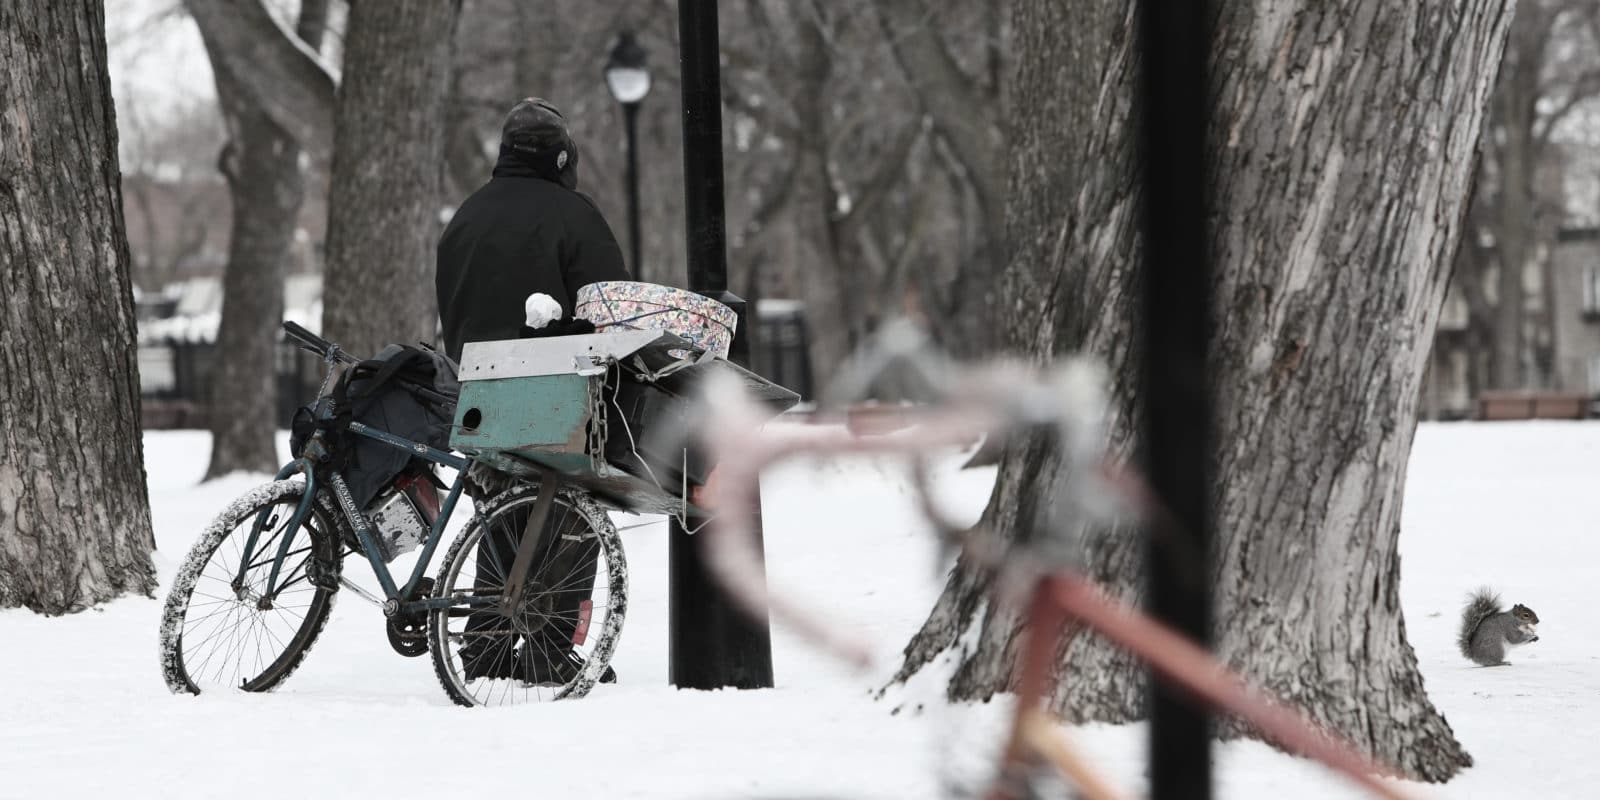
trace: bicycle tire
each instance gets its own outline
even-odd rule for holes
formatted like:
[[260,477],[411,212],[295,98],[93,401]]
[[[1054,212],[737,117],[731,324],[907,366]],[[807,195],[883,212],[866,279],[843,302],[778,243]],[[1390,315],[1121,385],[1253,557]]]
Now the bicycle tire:
[[[584,652],[571,677],[560,684],[531,685],[524,676],[470,677],[459,648],[471,632],[471,615],[462,607],[439,608],[429,613],[429,650],[440,685],[453,702],[462,706],[502,705],[581,698],[606,674],[625,619],[627,602],[627,567],[619,535],[605,510],[589,495],[573,488],[556,491],[548,521],[563,539],[586,540],[585,531],[593,534],[597,564],[589,592],[591,609],[602,608],[605,617],[595,626],[585,622]],[[455,540],[442,561],[435,580],[434,597],[460,596],[496,590],[492,576],[476,582],[482,537],[496,530],[519,530],[537,500],[538,486],[523,482],[491,498]],[[530,587],[525,595],[525,606],[556,594],[539,589],[541,564],[530,565]],[[591,604],[600,584],[600,560],[604,565],[605,595],[602,606]],[[470,589],[463,579],[470,562],[475,576]],[[452,630],[452,620],[466,620],[462,630]],[[569,527],[567,520],[581,520],[583,528]],[[510,622],[510,618],[500,614],[494,618]],[[521,647],[532,641],[524,636]]]
[[[213,520],[192,547],[174,579],[164,607],[160,636],[161,673],[171,692],[195,694],[226,685],[235,690],[262,692],[274,690],[295,671],[325,626],[335,599],[341,566],[339,517],[324,496],[317,499],[306,522],[290,535],[290,548],[295,548],[303,530],[307,536],[306,548],[292,551],[307,558],[287,559],[278,584],[294,587],[303,581],[306,587],[293,590],[296,601],[309,592],[301,619],[288,625],[287,640],[272,633],[268,615],[285,620],[283,593],[270,608],[252,607],[249,588],[264,587],[272,558],[268,557],[246,570],[245,590],[233,588],[231,578],[237,569],[227,565],[227,546],[231,540],[239,553],[259,512],[280,505],[284,528],[304,495],[305,483],[288,479],[265,484],[236,499]],[[231,620],[230,635],[250,620],[260,624],[253,643],[254,667],[243,667],[252,654],[242,639],[228,646],[217,666],[215,687],[208,679],[218,650],[202,650]],[[272,516],[273,532],[258,541],[256,553],[275,547],[283,531],[275,526],[280,517]],[[320,564],[322,586],[312,585],[307,568],[314,561]],[[201,594],[206,602],[195,604],[197,584],[221,594]],[[185,648],[185,633],[197,636],[210,630],[209,634]],[[222,683],[230,659],[237,668],[232,679]],[[207,608],[205,615],[189,620],[191,610]],[[203,627],[220,614],[225,615],[208,628]]]

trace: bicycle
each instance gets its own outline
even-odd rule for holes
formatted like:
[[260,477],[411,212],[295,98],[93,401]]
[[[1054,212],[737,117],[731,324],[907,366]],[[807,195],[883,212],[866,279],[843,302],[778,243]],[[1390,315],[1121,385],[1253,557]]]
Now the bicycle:
[[[283,324],[289,337],[324,360],[326,373],[314,405],[316,429],[300,452],[270,482],[233,501],[204,531],[179,570],[164,608],[159,641],[163,675],[172,692],[198,694],[223,688],[261,693],[279,687],[298,667],[323,630],[341,587],[382,608],[391,645],[403,657],[430,655],[440,685],[451,700],[461,706],[503,705],[582,697],[604,679],[626,615],[627,573],[622,544],[606,509],[628,510],[625,503],[582,488],[557,471],[529,463],[505,490],[479,500],[480,507],[444,554],[435,578],[425,577],[475,465],[504,465],[515,456],[490,452],[465,457],[346,418],[334,394],[344,373],[359,363],[337,345],[292,323]],[[457,471],[441,506],[426,502],[413,532],[421,548],[413,570],[400,578],[391,572],[373,515],[356,506],[339,459],[351,447],[346,434],[382,443],[430,465]],[[342,575],[344,557],[353,553],[365,558],[384,594],[378,598]],[[402,389],[436,402],[455,402],[424,385],[402,381]],[[379,500],[392,499],[407,489],[397,480],[384,487]]]
[[[912,428],[864,437],[843,426],[814,425],[767,429],[738,384],[708,380],[701,404],[702,416],[719,422],[698,432],[719,465],[698,500],[714,514],[709,529],[697,536],[715,578],[739,607],[759,618],[769,613],[817,646],[862,669],[870,664],[870,645],[840,637],[840,627],[791,598],[768,588],[744,509],[751,508],[762,469],[796,456],[886,455],[907,458],[918,507],[948,550],[960,550],[968,567],[993,573],[991,600],[1021,608],[1024,639],[1013,683],[1018,700],[995,776],[983,796],[995,800],[1034,797],[1033,767],[1047,764],[1092,800],[1109,800],[1121,796],[1068,741],[1057,719],[1044,709],[1058,655],[1077,632],[1089,628],[1131,652],[1202,703],[1236,716],[1282,747],[1322,762],[1379,797],[1398,799],[1407,796],[1377,776],[1398,772],[1369,760],[1343,738],[1258,691],[1196,645],[1134,609],[1109,598],[1082,570],[1087,525],[1108,523],[1120,513],[1133,512],[1159,531],[1175,525],[1133,470],[1111,463],[1104,451],[1104,394],[1099,369],[1085,360],[1067,360],[1046,372],[1008,361],[977,368],[958,366],[938,355],[914,327],[891,324],[840,381],[835,398],[854,399],[885,375],[939,396]],[[984,437],[1052,437],[1063,450],[1055,513],[1007,543],[955,522],[940,510],[932,495],[929,458],[942,449],[967,447]]]

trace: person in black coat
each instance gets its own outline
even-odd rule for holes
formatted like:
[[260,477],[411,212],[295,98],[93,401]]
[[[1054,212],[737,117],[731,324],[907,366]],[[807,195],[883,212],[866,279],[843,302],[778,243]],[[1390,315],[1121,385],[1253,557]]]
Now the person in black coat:
[[[543,292],[562,305],[563,319],[571,321],[578,288],[599,281],[630,280],[620,247],[600,211],[589,197],[577,191],[579,154],[559,110],[542,99],[528,98],[513,106],[504,123],[498,161],[488,182],[459,206],[437,246],[436,292],[447,353],[458,362],[464,343],[518,338],[523,332],[525,298]],[[559,322],[547,334],[564,331]]]
[[[593,282],[630,279],[619,245],[593,200],[577,191],[578,150],[559,111],[545,100],[530,97],[514,105],[504,123],[499,157],[490,181],[471,195],[456,211],[437,247],[436,289],[446,351],[457,362],[466,343],[593,331],[593,326],[572,318],[578,289]],[[552,605],[537,616],[549,621],[532,634],[515,636],[487,633],[507,629],[506,620],[494,612],[473,613],[467,620],[468,639],[460,653],[467,679],[508,678],[536,684],[561,685],[573,678],[582,660],[572,649],[581,602],[590,597],[597,569],[598,540],[570,529],[577,515],[553,506],[530,571],[529,584],[567,587],[545,600]],[[496,593],[520,543],[525,518],[486,534],[476,555],[478,589]],[[538,330],[526,329],[525,301],[535,293],[545,294],[561,305],[561,319]],[[504,476],[482,476],[475,466],[474,499],[484,500],[510,483]],[[615,680],[609,667],[604,679]]]

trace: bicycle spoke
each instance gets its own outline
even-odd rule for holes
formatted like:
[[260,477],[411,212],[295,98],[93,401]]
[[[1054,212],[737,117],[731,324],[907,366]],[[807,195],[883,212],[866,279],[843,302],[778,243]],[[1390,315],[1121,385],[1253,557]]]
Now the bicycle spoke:
[[[186,638],[184,644],[186,653],[193,652],[200,652],[200,648],[207,644],[214,633],[197,643],[192,643]],[[196,675],[203,674],[205,668],[216,651],[213,649],[197,664],[192,672]],[[219,630],[237,610],[231,608],[227,610],[227,615],[215,627]],[[186,660],[190,658],[186,655]]]
[[[263,567],[266,567],[278,559],[275,552],[260,561],[254,562],[247,568],[247,572]],[[290,557],[300,554],[311,552],[313,546],[309,545],[299,549],[293,549],[284,555],[285,564]],[[298,563],[304,564],[305,560]]]
[[265,620],[260,620],[263,624],[255,626],[255,631],[254,642],[255,646],[254,655],[254,661],[251,668],[251,672],[257,674],[262,670],[265,661],[262,650],[263,639],[270,633],[270,628],[265,622]]
[[[250,623],[255,616],[255,612],[245,608],[230,630],[229,644],[223,658],[219,663],[218,680],[223,680],[229,667],[233,667],[235,679],[239,671],[239,660],[242,656],[248,641],[251,630]],[[237,680],[228,681],[237,685]]]
[[[276,556],[278,541],[279,537],[283,534],[283,530],[274,530],[270,536],[263,539],[258,539],[252,555],[266,554],[266,560],[269,564]],[[243,560],[243,549],[242,542],[233,540],[232,544],[235,557],[232,562],[238,563]],[[254,569],[257,565],[253,563],[249,569]],[[229,539],[237,539],[236,536]]]
[[[271,631],[270,627],[266,627],[267,635],[271,637],[275,645],[281,650],[287,650],[287,644],[274,633]],[[289,622],[286,618],[285,621],[289,626],[290,631],[297,630],[304,621],[304,617],[302,617],[299,622]],[[278,611],[280,617],[284,616],[281,611]]]
[[[230,613],[221,623],[215,631],[196,647],[203,646],[223,633],[235,630],[241,621],[241,608],[235,608]],[[220,646],[211,649],[199,666],[195,673],[202,675],[206,674],[207,667],[218,654],[225,651],[224,647]],[[232,639],[223,639],[224,643],[230,643]],[[223,659],[224,663],[228,656],[224,655]]]
[[586,575],[581,573],[574,572],[569,574],[567,578],[564,582],[544,589],[545,592],[550,593],[571,591],[581,587],[584,583],[593,581],[593,576]]
[[208,633],[195,646],[203,645],[218,634],[239,611],[242,606],[237,600],[213,611],[195,622],[192,631],[186,624],[185,631],[186,639],[191,634],[200,634],[202,624],[215,618],[217,622],[212,625]]
[[286,582],[280,582],[276,590],[276,597],[282,597],[285,591],[289,588],[303,582],[309,585],[310,578],[308,572],[301,572]]

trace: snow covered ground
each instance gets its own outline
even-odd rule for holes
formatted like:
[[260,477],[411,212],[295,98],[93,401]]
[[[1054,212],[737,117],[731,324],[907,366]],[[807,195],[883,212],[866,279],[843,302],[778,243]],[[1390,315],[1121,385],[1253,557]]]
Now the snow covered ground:
[[[931,547],[918,535],[902,477],[882,464],[795,465],[770,475],[765,488],[769,569],[775,584],[804,590],[881,646],[882,666],[871,677],[848,673],[778,632],[774,643],[778,689],[756,692],[678,692],[666,685],[666,528],[657,524],[625,532],[632,583],[629,619],[614,661],[622,679],[581,701],[503,710],[468,710],[449,706],[426,660],[394,656],[384,637],[380,612],[343,592],[327,631],[305,664],[281,690],[270,695],[179,697],[168,694],[156,666],[159,600],[125,599],[73,617],[46,619],[19,610],[0,613],[0,798],[404,797],[502,790],[533,798],[937,797],[941,776],[977,763],[1007,704],[945,707],[935,680],[923,680],[878,702],[871,697],[941,586]],[[1592,515],[1600,471],[1600,424],[1425,425],[1417,437],[1404,516],[1402,600],[1430,693],[1479,764],[1449,786],[1420,788],[1426,797],[1595,797],[1600,774],[1594,739],[1600,732],[1600,611],[1594,598],[1600,552]],[[208,443],[204,433],[162,432],[145,439],[163,591],[195,535],[224,503],[261,479],[241,476],[197,487]],[[1487,582],[1541,614],[1540,642],[1517,652],[1511,668],[1476,669],[1455,654],[1452,638],[1460,601],[1468,588]],[[1355,797],[1343,782],[1313,766],[1247,741],[1218,747],[1220,797]],[[1141,785],[1143,727],[1093,726],[1073,733],[1129,789]],[[948,474],[949,497],[975,515],[992,475]]]

